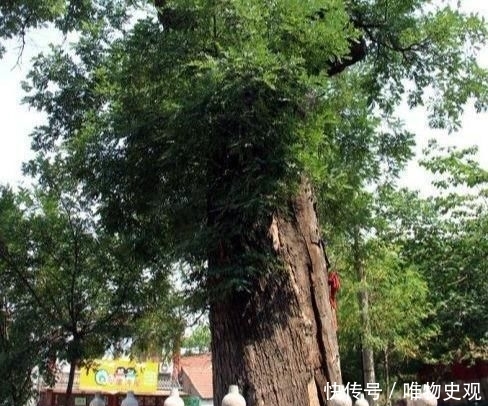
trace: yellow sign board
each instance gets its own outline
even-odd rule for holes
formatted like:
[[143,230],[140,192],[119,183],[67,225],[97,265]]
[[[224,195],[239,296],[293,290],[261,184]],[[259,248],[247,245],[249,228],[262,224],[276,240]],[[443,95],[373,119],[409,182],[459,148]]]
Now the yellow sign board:
[[118,360],[96,360],[89,369],[84,367],[80,369],[79,384],[80,390],[88,391],[117,392],[123,392],[132,391],[135,393],[151,393],[157,390],[158,376],[158,363],[150,362],[140,363],[133,361],[117,359]]

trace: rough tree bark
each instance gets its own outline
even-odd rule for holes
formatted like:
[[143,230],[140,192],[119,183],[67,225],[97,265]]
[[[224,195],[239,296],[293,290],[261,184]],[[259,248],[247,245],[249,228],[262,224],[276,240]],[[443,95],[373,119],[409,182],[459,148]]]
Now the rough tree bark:
[[219,405],[230,384],[238,384],[249,406],[278,405],[322,406],[326,404],[326,393],[324,389],[328,382],[342,382],[334,317],[329,299],[326,263],[320,240],[319,228],[311,185],[303,180],[298,194],[291,204],[292,216],[275,215],[270,228],[270,241],[285,267],[260,279],[256,290],[250,295],[234,295],[230,299],[212,302],[210,313],[210,323],[212,334],[212,350],[214,397],[215,404]]

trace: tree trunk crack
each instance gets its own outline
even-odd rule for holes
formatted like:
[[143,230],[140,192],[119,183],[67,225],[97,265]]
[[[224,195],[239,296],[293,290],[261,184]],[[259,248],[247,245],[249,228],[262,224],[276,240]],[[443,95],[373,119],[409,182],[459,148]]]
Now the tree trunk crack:
[[[298,211],[294,204],[294,209],[295,217],[298,221],[298,227],[306,247],[309,259],[310,268],[308,270],[311,304],[312,302],[312,308],[316,323],[316,338],[320,351],[321,355],[325,360],[327,351],[325,343],[322,334],[323,325],[320,313],[319,305],[318,305],[315,292],[316,288],[314,279],[313,274],[316,270],[314,266],[313,254],[311,250],[310,244],[313,243],[310,238],[308,238],[303,229],[300,220]],[[328,371],[325,367],[325,375],[328,382],[330,382],[331,378]],[[314,370],[314,380],[316,374]]]

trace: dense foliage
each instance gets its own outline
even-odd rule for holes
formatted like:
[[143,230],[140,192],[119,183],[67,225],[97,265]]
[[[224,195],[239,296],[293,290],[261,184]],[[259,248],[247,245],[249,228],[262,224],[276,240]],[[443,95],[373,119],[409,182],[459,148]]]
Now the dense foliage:
[[[455,304],[461,325],[472,333],[464,346],[483,344],[486,336],[472,328],[473,320],[485,320],[481,310],[487,298],[470,297],[470,289],[485,285],[476,239],[483,236],[486,213],[478,206],[480,216],[434,216],[440,207],[463,208],[466,201],[413,199],[419,211],[407,213],[410,224],[387,243],[389,225],[380,227],[372,190],[379,186],[390,189],[401,168],[412,155],[413,138],[393,112],[404,98],[410,106],[426,105],[431,126],[453,130],[459,127],[463,106],[473,99],[477,110],[487,109],[487,72],[477,65],[476,52],[486,41],[488,31],[483,21],[442,3],[436,5],[420,0],[308,1],[214,0],[155,1],[157,8],[144,8],[146,2],[91,1],[20,3],[14,1],[1,6],[0,36],[7,39],[43,22],[53,22],[65,32],[75,28],[79,39],[69,50],[60,45],[37,57],[25,85],[27,104],[47,113],[48,122],[34,131],[32,138],[37,157],[25,169],[39,181],[38,196],[28,198],[16,215],[20,222],[2,233],[10,238],[4,244],[19,244],[17,265],[36,259],[34,270],[46,279],[34,293],[53,302],[44,309],[74,336],[79,332],[73,316],[102,311],[117,302],[119,286],[143,287],[144,277],[158,271],[171,272],[175,263],[184,264],[186,286],[200,305],[236,292],[249,292],[263,273],[280,271],[267,232],[273,213],[289,214],[290,202],[303,178],[311,179],[319,201],[317,209],[325,224],[325,239],[343,241],[350,247],[355,237],[374,284],[384,289],[374,297],[371,320],[376,333],[365,340],[386,353],[394,346],[399,357],[419,354],[411,333],[431,312],[420,310],[432,300],[442,333],[450,333],[448,304]],[[90,295],[94,283],[93,308],[78,307],[80,300],[68,300],[68,308],[57,310],[54,292],[74,291],[79,297]],[[419,303],[410,323],[393,317],[406,311],[398,297],[405,290]],[[52,255],[68,260],[79,243],[71,239],[74,229],[83,249],[82,272],[74,272],[77,255],[69,264],[53,261]],[[167,314],[154,312],[141,322],[146,332],[152,333],[152,323],[168,322]],[[64,337],[60,351],[76,351],[75,359],[89,355]],[[50,168],[63,183],[61,190],[51,188]],[[436,347],[440,352],[460,346],[453,334],[453,341]],[[394,202],[380,206],[383,214],[393,217]],[[460,264],[474,272],[471,278],[458,275]],[[41,244],[33,259],[28,248],[33,240]],[[391,320],[378,316],[396,303]],[[366,236],[378,233],[378,244],[368,244]],[[98,290],[112,290],[115,295],[99,298]],[[100,339],[110,339],[110,331],[100,330]],[[446,291],[432,292],[441,284],[452,287]],[[445,160],[439,159],[430,164],[442,169]],[[156,302],[162,305],[171,301],[161,295]],[[464,174],[462,166],[454,166],[456,174]],[[176,331],[183,329],[176,316]],[[31,234],[21,233],[24,223]],[[13,260],[5,269],[13,272]],[[100,263],[107,275],[100,276]]]
[[[153,296],[167,288],[164,278],[160,277],[162,268],[137,261],[130,242],[120,236],[107,233],[98,223],[93,204],[79,193],[79,189],[69,176],[64,176],[57,164],[49,165],[43,162],[38,168],[33,162],[29,169],[37,174],[41,186],[32,191],[23,190],[16,194],[4,189],[1,197],[0,220],[0,276],[2,280],[2,298],[6,310],[12,310],[11,318],[6,320],[6,330],[10,336],[5,342],[18,351],[18,370],[28,371],[37,365],[45,377],[52,379],[56,360],[66,360],[71,364],[72,370],[85,361],[101,355],[112,345],[122,338],[129,337],[138,318],[154,305]],[[32,342],[28,348],[16,347]],[[12,339],[13,334],[19,334],[17,340]]]
[[487,212],[486,199],[487,171],[476,162],[475,155],[476,149],[454,150],[439,149],[434,142],[422,164],[436,175],[433,182],[439,192],[435,197],[423,198],[417,194],[407,191],[402,191],[389,197],[389,212],[385,213],[397,227],[387,234],[388,238],[395,238],[402,246],[402,257],[420,271],[428,285],[430,299],[435,305],[435,318],[430,321],[439,325],[440,329],[439,337],[428,345],[429,350],[424,357],[441,361],[469,359],[482,359],[486,357],[488,326],[486,311],[486,254]]
[[[385,169],[397,170],[410,156],[412,137],[391,114],[406,90],[404,80],[411,79],[408,96],[412,105],[420,104],[423,87],[434,84],[438,95],[429,105],[439,125],[456,125],[464,102],[474,95],[480,108],[485,104],[484,71],[476,67],[473,50],[484,40],[485,28],[481,22],[444,6],[435,13],[422,8],[422,1],[364,4],[309,2],[247,3],[225,2],[169,2],[159,9],[159,20],[148,18],[136,21],[132,27],[97,24],[85,25],[80,40],[70,52],[59,48],[37,58],[27,86],[29,104],[49,113],[49,124],[35,131],[34,144],[39,151],[65,150],[71,172],[83,179],[85,191],[97,200],[100,214],[110,229],[130,233],[138,242],[138,251],[150,256],[162,251],[169,261],[185,260],[192,265],[190,278],[205,288],[208,275],[202,268],[210,251],[233,259],[231,266],[219,268],[225,277],[218,279],[229,288],[246,288],[248,279],[259,270],[267,269],[270,258],[254,248],[263,235],[247,232],[268,221],[274,209],[285,210],[287,200],[303,173],[315,179],[325,219],[341,219],[358,212],[358,207],[341,204],[371,181],[378,180]],[[340,59],[365,58],[351,51],[351,43],[365,45],[364,40],[371,43],[365,62],[338,78],[329,78]],[[450,83],[463,87],[452,96]],[[386,118],[387,126],[382,128],[380,118]],[[464,55],[457,51],[467,45]]]

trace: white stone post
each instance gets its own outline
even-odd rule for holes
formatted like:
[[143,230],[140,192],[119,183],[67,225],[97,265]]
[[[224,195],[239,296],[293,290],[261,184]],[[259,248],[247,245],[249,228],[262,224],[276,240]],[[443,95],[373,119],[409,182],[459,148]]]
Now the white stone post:
[[184,406],[184,402],[183,399],[179,396],[179,392],[177,388],[173,388],[170,395],[164,402],[164,406]]
[[100,392],[96,392],[94,397],[89,404],[89,406],[105,406],[105,402],[103,398],[102,399],[101,394]]
[[356,400],[354,404],[356,406],[369,406],[367,399],[366,400],[363,393],[361,393],[359,399]]
[[337,389],[331,397],[328,402],[329,406],[352,406],[352,398],[347,394],[343,385],[338,385]]
[[128,391],[125,398],[122,401],[121,406],[138,406],[138,402],[134,395],[133,391]]
[[424,384],[422,388],[422,392],[417,400],[417,404],[420,406],[437,406],[437,399],[430,389],[430,387],[426,384]]
[[238,386],[236,385],[230,385],[228,394],[226,394],[222,400],[222,406],[246,406],[246,402],[244,398],[239,392]]

